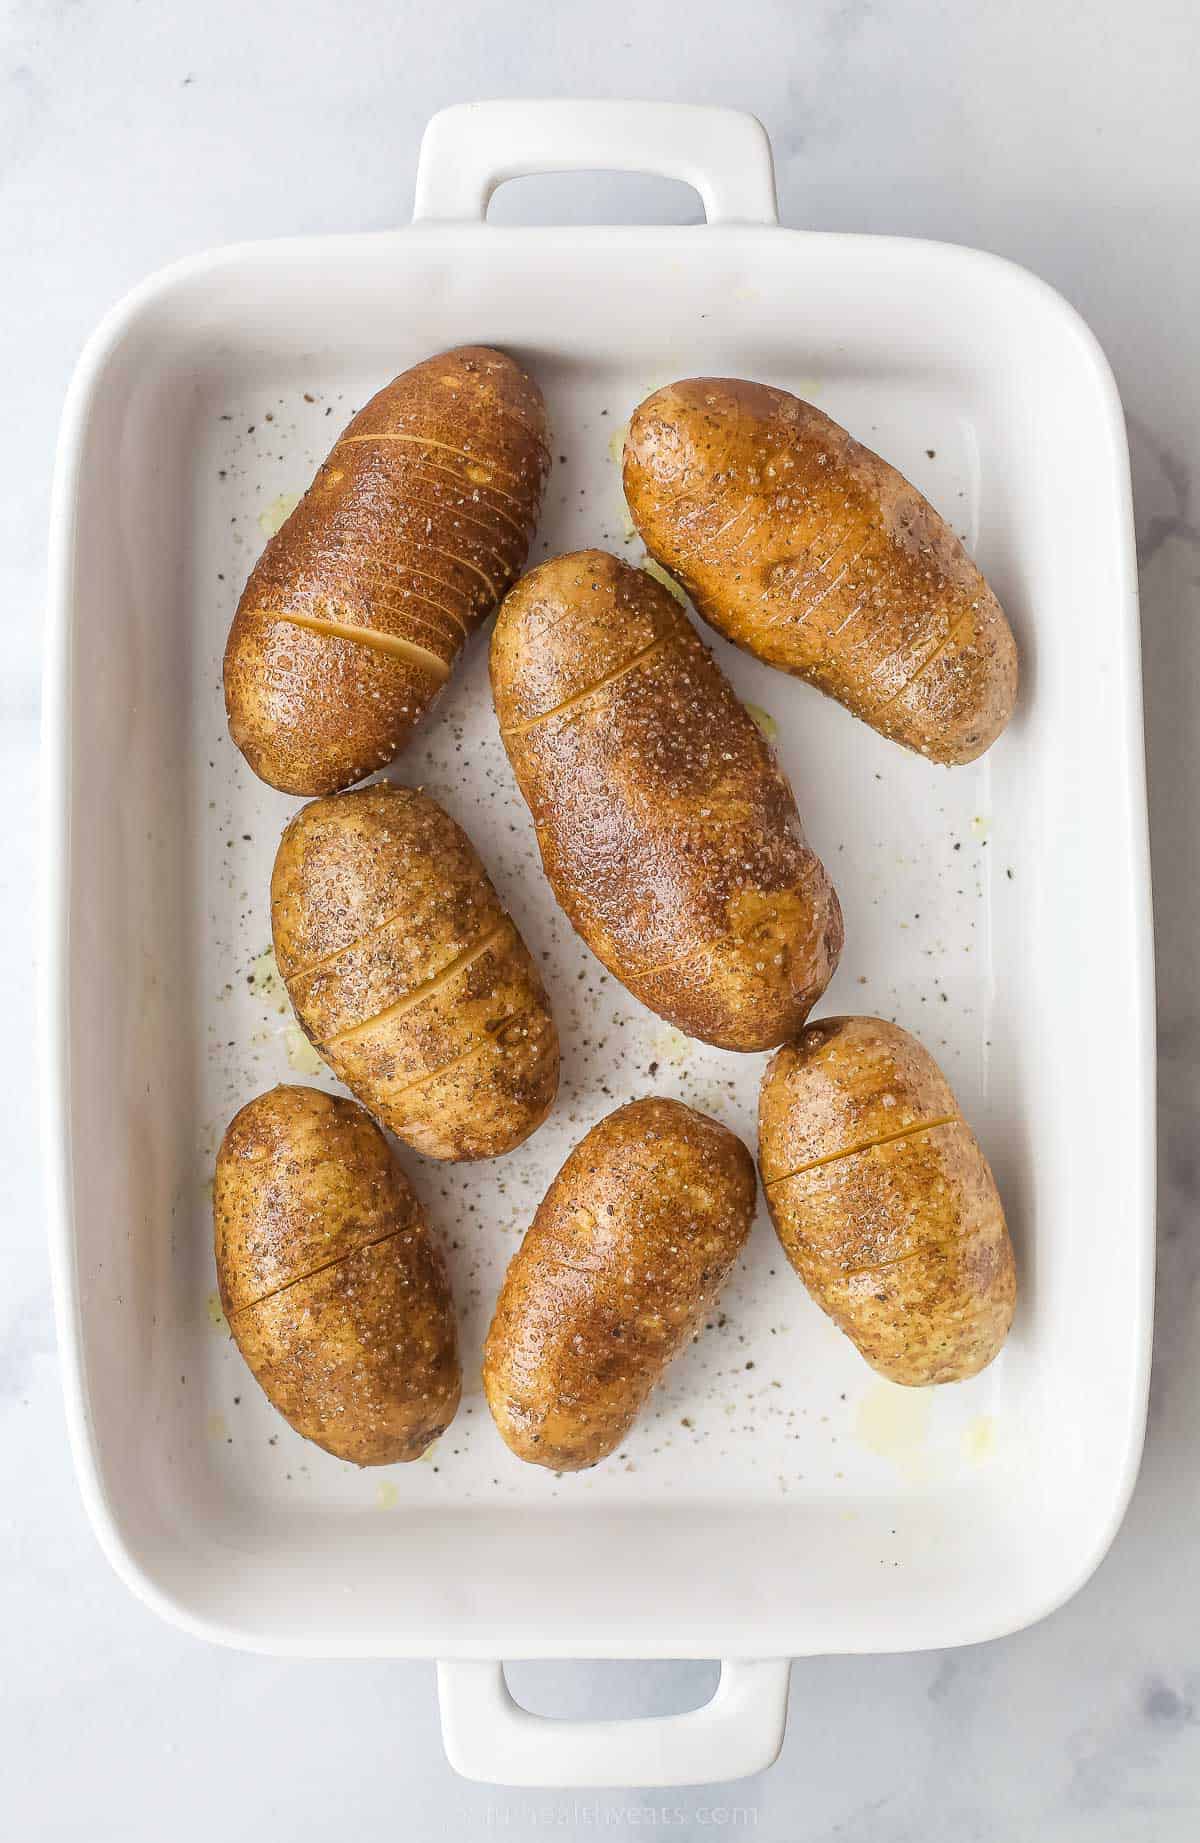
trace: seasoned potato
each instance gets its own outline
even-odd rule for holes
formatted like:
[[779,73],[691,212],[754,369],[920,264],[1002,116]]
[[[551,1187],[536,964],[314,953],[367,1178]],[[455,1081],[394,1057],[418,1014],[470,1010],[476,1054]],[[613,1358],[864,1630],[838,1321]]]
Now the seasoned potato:
[[729,1049],[752,1051],[774,1046],[797,1030],[831,978],[842,943],[842,914],[825,870],[805,841],[793,797],[768,745],[670,593],[649,576],[600,551],[586,551],[548,561],[521,580],[501,608],[491,646],[491,680],[502,735],[520,788],[531,809],[547,877],[574,927],[610,971],[641,1001],[689,1034]]
[[484,1388],[502,1438],[518,1457],[557,1470],[575,1470],[595,1464],[618,1447],[667,1364],[696,1332],[750,1231],[756,1191],[753,1163],[742,1142],[718,1123],[673,1100],[643,1099],[619,1108],[594,1127],[572,1152],[551,1185],[508,1269],[485,1346]]
[[525,563],[549,463],[544,406],[536,385],[510,358],[483,347],[463,347],[420,363],[380,391],[347,426],[300,504],[268,544],[249,578],[230,631],[224,661],[225,698],[231,736],[257,775],[284,792],[309,796],[337,791],[373,773],[398,754],[448,678],[465,641],[490,614]]
[[1005,1341],[1015,1308],[1015,1269],[1004,1213],[988,1163],[935,1062],[916,1040],[900,1028],[875,1017],[821,1019],[772,1059],[762,1081],[759,1118],[760,1169],[770,1212],[787,1257],[819,1305],[847,1333],[870,1365],[896,1383],[918,1385],[962,1380],[990,1363]]
[[543,985],[528,951],[467,836],[430,797],[408,788],[378,785],[310,803],[288,824],[278,848],[270,890],[276,961],[302,1027],[323,1059],[389,1129],[427,1156],[447,1160],[488,1158],[511,1150],[535,1130],[552,1106],[558,1079],[559,1043]]
[[355,1103],[301,1087],[279,1086],[244,1106],[228,1127],[218,1155],[214,1187],[215,1254],[221,1301],[238,1347],[270,1401],[298,1432],[337,1457],[365,1466],[416,1459],[451,1423],[462,1387],[455,1323],[444,1265],[424,1223],[420,1205],[379,1129]]
[[784,391],[733,379],[697,378],[660,389],[639,406],[632,419],[624,454],[624,487],[630,510],[650,553],[686,588],[697,610],[717,631],[766,662],[810,681],[883,734],[940,763],[965,763],[980,755],[1000,734],[1012,713],[1017,687],[1017,648],[1001,607],[949,526],[905,478],[819,410]]

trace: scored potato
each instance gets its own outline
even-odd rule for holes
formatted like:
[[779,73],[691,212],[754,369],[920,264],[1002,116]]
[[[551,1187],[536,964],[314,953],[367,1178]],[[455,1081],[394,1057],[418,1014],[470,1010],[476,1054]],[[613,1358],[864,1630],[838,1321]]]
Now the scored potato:
[[822,1309],[845,1331],[871,1366],[896,1383],[920,1385],[970,1378],[994,1358],[1007,1336],[1015,1308],[1016,1284],[1011,1242],[991,1170],[936,1062],[911,1035],[880,1018],[822,1018],[774,1056],[762,1079],[759,1115],[760,1170],[771,1216],[788,1259]]
[[414,1460],[448,1427],[458,1405],[461,1383],[456,1328],[444,1264],[425,1224],[421,1207],[377,1125],[355,1103],[296,1086],[280,1086],[245,1105],[227,1128],[218,1156],[214,1186],[214,1239],[220,1297],[234,1340],[266,1395],[297,1432],[332,1454],[362,1466]]
[[815,407],[781,390],[736,379],[696,378],[669,385],[642,402],[632,417],[624,454],[624,490],[633,518],[650,553],[684,585],[700,615],[720,633],[764,661],[810,681],[883,734],[942,764],[969,762],[991,745],[1011,716],[1017,689],[1017,647],[1001,606],[951,528],[903,476]]
[[231,736],[257,775],[284,792],[309,796],[338,791],[376,771],[398,754],[448,678],[466,640],[489,615],[526,562],[549,465],[544,405],[536,385],[511,358],[483,347],[464,347],[434,357],[405,372],[373,397],[342,433],[303,499],[268,544],[251,573],[231,627],[224,659],[225,698]]
[[747,1051],[773,1047],[798,1029],[831,978],[842,943],[842,915],[830,881],[804,836],[792,793],[765,739],[674,599],[657,581],[604,552],[592,550],[556,558],[525,575],[503,603],[490,646],[492,686],[503,742],[534,820],[545,872],[573,926],[610,971],[642,1002],[687,1033],[722,1047]]
[[427,1156],[447,1160],[488,1158],[509,1151],[532,1133],[550,1111],[559,1081],[558,1039],[543,984],[531,957],[466,834],[428,795],[408,788],[378,785],[310,803],[289,822],[278,848],[271,883],[272,930],[277,964],[302,1027],[321,1057],[391,1131]]
[[503,1440],[518,1457],[560,1471],[594,1465],[618,1446],[668,1363],[697,1330],[750,1231],[756,1192],[753,1162],[740,1140],[718,1123],[674,1100],[644,1099],[619,1108],[597,1124],[575,1148],[552,1183],[507,1271],[485,1347],[483,1387]]

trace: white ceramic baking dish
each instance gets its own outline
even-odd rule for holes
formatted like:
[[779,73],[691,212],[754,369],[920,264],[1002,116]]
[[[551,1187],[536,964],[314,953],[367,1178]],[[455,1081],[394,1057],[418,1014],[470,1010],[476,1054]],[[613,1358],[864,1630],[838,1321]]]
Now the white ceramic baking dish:
[[[466,1773],[516,1784],[663,1783],[727,1779],[766,1764],[778,1749],[790,1656],[957,1645],[1013,1631],[1053,1609],[1087,1579],[1113,1538],[1135,1478],[1145,1414],[1152,1285],[1152,963],[1134,562],[1125,437],[1109,367],[1077,315],[1037,279],[992,256],[927,243],[778,229],[768,144],[750,117],[656,105],[503,103],[448,110],[428,128],[409,230],[228,248],[169,268],[117,307],[86,347],[65,410],[54,507],[46,712],[44,1051],[49,1213],[68,1416],[82,1488],[101,1543],[124,1580],[166,1616],[209,1639],[285,1654],[437,1657],[450,1758]],[[291,803],[254,782],[225,735],[218,667],[230,612],[280,496],[300,491],[349,411],[410,361],[465,340],[509,347],[537,372],[557,433],[540,553],[601,542],[635,558],[612,458],[631,406],[663,380],[703,372],[766,378],[813,398],[913,478],[964,534],[1013,618],[1024,660],[1020,710],[1004,738],[974,767],[942,771],[884,742],[820,695],[717,644],[738,689],[770,716],[814,842],[838,881],[848,924],[843,965],[822,1009],[882,1011],[918,1031],[946,1066],[996,1168],[1018,1248],[1022,1302],[1007,1350],[977,1381],[930,1394],[881,1385],[807,1299],[762,1220],[713,1326],[677,1365],[620,1458],[560,1480],[508,1456],[481,1405],[477,1354],[501,1272],[548,1179],[584,1128],[625,1097],[657,1088],[700,1104],[750,1138],[761,1062],[686,1043],[607,981],[555,911],[496,735],[480,645],[395,775],[430,786],[470,830],[546,968],[566,1047],[563,1097],[549,1125],[502,1163],[447,1170],[407,1158],[452,1263],[469,1371],[463,1411],[428,1463],[360,1473],[302,1444],[260,1399],[215,1311],[207,1186],[217,1137],[237,1105],[276,1079],[304,1079],[265,964],[268,866]],[[534,1720],[509,1701],[498,1658],[723,1656],[727,1661],[715,1701],[685,1717],[596,1725]],[[483,218],[500,179],[565,168],[633,168],[689,179],[704,197],[705,227],[498,230]]]

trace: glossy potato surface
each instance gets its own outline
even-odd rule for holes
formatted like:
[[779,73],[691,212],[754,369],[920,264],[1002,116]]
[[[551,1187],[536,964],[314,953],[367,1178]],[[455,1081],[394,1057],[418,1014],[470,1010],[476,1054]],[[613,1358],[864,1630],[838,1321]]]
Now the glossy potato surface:
[[418,1202],[380,1130],[357,1105],[307,1088],[282,1085],[250,1101],[230,1122],[218,1155],[214,1185],[215,1255],[221,1301],[235,1341],[262,1390],[297,1432],[335,1456],[364,1466],[415,1460],[453,1419],[461,1389],[456,1327],[445,1269]]
[[894,1382],[917,1386],[973,1376],[995,1357],[1007,1336],[1016,1304],[1015,1265],[1004,1213],[990,1168],[940,1069],[914,1037],[879,1018],[820,1019],[777,1053],[766,1069],[760,1093],[759,1163],[769,1210],[788,1259],[812,1295],[874,1368]]
[[489,1406],[505,1443],[522,1459],[557,1470],[584,1469],[609,1455],[624,1438],[667,1364],[699,1328],[749,1233],[757,1195],[752,1158],[740,1141],[723,1126],[674,1100],[649,1098],[623,1106],[599,1122],[571,1153],[547,1193],[507,1272],[485,1347],[484,1384]]
[[738,379],[694,378],[660,389],[639,406],[631,421],[624,457],[624,488],[630,511],[651,555],[685,586],[699,614],[719,632],[757,657],[816,685],[876,730],[939,763],[966,763],[985,751],[1008,723],[1017,693],[1017,654],[1012,632],[997,599],[947,523],[901,474],[818,409],[787,392]]

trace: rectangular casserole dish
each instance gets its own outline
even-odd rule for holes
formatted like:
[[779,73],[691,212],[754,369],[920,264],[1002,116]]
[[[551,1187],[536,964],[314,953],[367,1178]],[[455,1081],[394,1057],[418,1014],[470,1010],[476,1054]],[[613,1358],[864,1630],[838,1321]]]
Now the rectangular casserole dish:
[[[1152,961],[1134,549],[1125,435],[1113,378],[1090,332],[1052,290],[1004,260],[952,246],[779,229],[766,136],[746,115],[652,104],[500,104],[455,108],[433,119],[422,147],[414,224],[405,231],[238,246],[181,263],[146,282],[105,320],[82,355],[64,415],[54,502],[45,720],[44,1098],[52,1247],[68,1420],[84,1496],[105,1553],[137,1594],[196,1635],[265,1652],[438,1658],[450,1757],[473,1776],[536,1784],[665,1784],[730,1778],[767,1763],[780,1743],[790,1656],[953,1646],[1020,1629],[1078,1590],[1110,1545],[1136,1477],[1146,1406],[1153,1266]],[[605,979],[554,907],[497,737],[479,642],[394,775],[429,786],[469,830],[546,970],[565,1045],[564,1092],[548,1126],[501,1164],[442,1169],[405,1157],[449,1256],[464,1329],[465,1407],[427,1464],[361,1474],[303,1445],[259,1397],[214,1308],[209,1189],[215,1144],[236,1107],[275,1080],[307,1079],[267,964],[269,864],[292,802],[255,782],[225,734],[219,665],[229,617],[264,533],[368,393],[429,352],[470,340],[512,349],[542,382],[555,431],[555,461],[535,557],[596,542],[638,560],[619,494],[618,437],[632,406],[659,383],[696,372],[753,376],[810,397],[913,479],[958,528],[1004,602],[1021,644],[1024,682],[1014,723],[981,763],[942,771],[888,744],[807,687],[714,642],[741,695],[768,714],[812,840],[837,881],[847,919],[847,949],[822,1011],[879,1011],[916,1030],[945,1066],[996,1170],[1016,1242],[1022,1299],[1008,1348],[975,1382],[928,1394],[881,1385],[803,1294],[762,1218],[713,1328],[679,1361],[619,1460],[560,1480],[507,1455],[481,1403],[477,1356],[502,1270],[548,1181],[581,1132],[623,1098],[657,1089],[713,1111],[751,1142],[761,1058],[728,1056],[679,1038]],[[506,1656],[711,1657],[732,1659],[708,1708],[668,1720],[596,1725],[537,1721],[513,1707],[497,1660]],[[496,229],[484,220],[494,186],[517,173],[626,167],[691,180],[709,220],[691,228]]]

